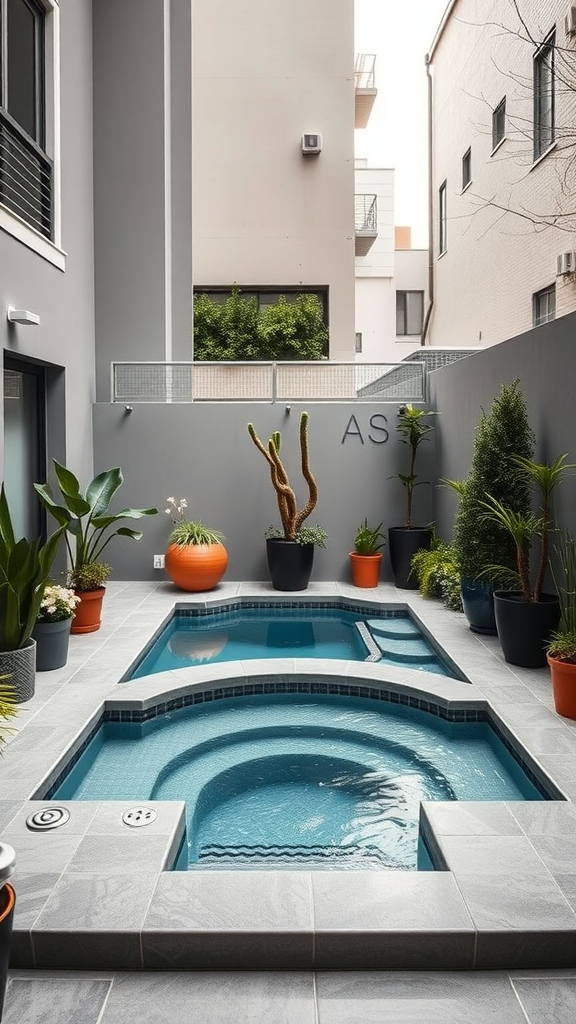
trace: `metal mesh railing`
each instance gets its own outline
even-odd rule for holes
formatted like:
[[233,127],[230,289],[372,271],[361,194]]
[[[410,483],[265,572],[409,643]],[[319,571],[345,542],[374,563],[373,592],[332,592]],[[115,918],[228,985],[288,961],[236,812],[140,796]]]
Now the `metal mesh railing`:
[[217,402],[342,401],[424,401],[426,397],[426,374],[424,362],[389,364],[330,362],[322,360],[317,362],[187,362],[165,363],[113,362],[111,369],[111,402],[136,403],[140,402],[161,403],[203,401]]
[[355,194],[354,198],[355,204],[355,228],[356,232],[377,230],[377,196],[374,194]]
[[376,55],[372,54],[357,54],[355,64],[354,81],[356,89],[375,89],[375,73]]

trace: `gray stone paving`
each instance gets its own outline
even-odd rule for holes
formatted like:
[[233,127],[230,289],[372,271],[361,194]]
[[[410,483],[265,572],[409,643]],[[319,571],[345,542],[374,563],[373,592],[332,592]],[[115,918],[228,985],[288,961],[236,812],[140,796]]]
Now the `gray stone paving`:
[[[111,830],[104,805],[85,808],[68,834],[43,847],[40,859],[20,828],[23,812],[46,769],[106,698],[120,689],[114,685],[175,602],[170,584],[110,584],[100,632],[74,638],[66,669],[38,674],[36,696],[20,710],[17,735],[0,764],[0,830],[17,847],[18,937],[16,959],[27,965],[30,955],[54,971],[12,969],[2,1024],[28,1024],[33,1021],[108,1024],[118,1021],[188,1022],[267,1021],[331,1024],[343,1022],[488,1021],[572,1024],[576,1017],[576,934],[572,925],[576,904],[576,819],[572,802],[576,788],[576,725],[554,714],[547,670],[521,670],[504,664],[497,639],[471,635],[463,618],[412,592],[400,592],[385,583],[375,592],[362,592],[342,584],[312,584],[305,597],[341,595],[407,603],[473,683],[474,696],[486,699],[570,800],[566,803],[495,805],[426,805],[426,816],[451,870],[442,880],[456,879],[458,894],[474,918],[477,963],[492,970],[374,970],[369,919],[362,917],[360,933],[351,926],[354,942],[340,945],[341,970],[131,971],[132,928],[158,880],[156,873],[139,872],[137,888],[122,871],[94,870],[94,838],[100,831],[109,845]],[[91,909],[104,892],[106,906],[116,906],[113,950],[109,951],[110,918],[105,913],[108,938],[98,946],[99,921],[93,917],[85,933],[75,928],[79,906]],[[543,928],[553,951],[544,969],[510,969],[510,938],[524,926],[522,941],[526,966],[542,954]],[[321,926],[315,941],[337,950],[339,927],[346,913],[325,903],[329,928],[323,940]],[[269,585],[223,584],[207,601],[238,594],[271,597]],[[58,970],[89,939],[97,971]],[[59,910],[58,943],[51,942],[50,928],[37,927],[52,905]],[[214,936],[214,950],[223,947],[213,966],[227,968],[225,935]],[[61,880],[76,857],[73,875],[74,892],[65,891]],[[69,952],[64,950],[62,922],[69,920]],[[419,943],[408,927],[406,950]],[[163,874],[160,879],[170,888],[174,875]],[[393,902],[404,902],[396,884]],[[243,966],[258,968],[258,957]],[[342,927],[350,932],[350,914]],[[352,886],[363,886],[359,875]]]

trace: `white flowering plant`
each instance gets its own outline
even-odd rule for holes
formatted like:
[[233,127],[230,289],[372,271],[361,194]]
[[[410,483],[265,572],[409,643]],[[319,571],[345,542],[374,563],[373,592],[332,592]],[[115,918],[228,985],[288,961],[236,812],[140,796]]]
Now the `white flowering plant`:
[[206,527],[199,521],[195,522],[185,519],[185,511],[187,507],[187,502],[185,498],[181,498],[177,501],[173,496],[167,499],[168,506],[165,510],[166,514],[170,516],[173,526],[169,539],[169,544],[175,544],[181,547],[192,545],[210,545],[220,543],[225,539],[222,533]]
[[81,599],[75,594],[73,590],[59,585],[50,584],[45,587],[37,619],[38,622],[56,622],[65,620],[72,617],[75,613],[76,608]]

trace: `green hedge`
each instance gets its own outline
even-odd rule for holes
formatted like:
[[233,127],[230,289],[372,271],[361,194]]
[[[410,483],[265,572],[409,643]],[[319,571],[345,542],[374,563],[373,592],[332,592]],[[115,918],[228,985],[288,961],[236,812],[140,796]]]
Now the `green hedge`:
[[231,296],[221,305],[204,293],[194,297],[194,359],[200,361],[302,360],[319,360],[327,355],[328,330],[324,324],[322,306],[316,295],[307,293],[298,294],[293,302],[288,302],[283,295],[277,303],[259,309],[256,298],[242,298],[239,288],[234,287]]

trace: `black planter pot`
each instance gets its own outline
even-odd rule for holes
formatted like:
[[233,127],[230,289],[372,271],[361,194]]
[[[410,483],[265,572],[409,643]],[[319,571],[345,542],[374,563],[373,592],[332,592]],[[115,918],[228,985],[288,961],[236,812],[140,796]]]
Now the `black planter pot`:
[[411,559],[416,552],[421,549],[429,549],[432,541],[432,528],[409,527],[391,527],[388,531],[390,560],[396,587],[400,589],[418,590],[418,582],[415,574],[411,574]]
[[558,628],[560,613],[559,601],[557,595],[541,594],[540,601],[535,603],[527,602],[518,591],[494,591],[494,607],[497,630],[505,661],[514,665],[530,668],[538,668],[547,666],[545,646],[552,631]]
[[496,635],[497,631],[494,610],[494,583],[462,577],[461,582],[461,592],[463,609],[469,624],[470,630],[477,633],[487,635]]
[[268,566],[273,588],[282,591],[294,591],[305,590],[308,586],[312,570],[314,557],[314,544],[307,544],[301,545],[293,541],[282,538],[271,538],[266,540]]

